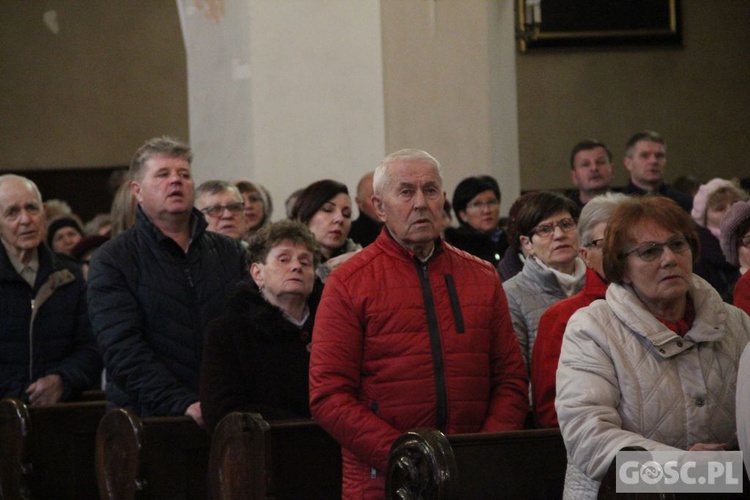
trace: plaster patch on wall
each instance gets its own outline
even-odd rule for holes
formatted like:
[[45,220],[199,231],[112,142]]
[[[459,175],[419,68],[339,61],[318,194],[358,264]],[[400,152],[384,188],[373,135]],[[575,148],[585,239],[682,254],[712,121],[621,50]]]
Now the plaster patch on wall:
[[194,5],[197,10],[202,12],[206,18],[217,23],[217,25],[225,15],[225,9],[224,0],[194,0]]
[[56,10],[48,10],[43,15],[43,21],[47,28],[54,34],[58,34],[60,29]]
[[251,79],[251,69],[250,64],[245,63],[241,63],[239,59],[231,59],[232,71],[232,79],[236,80]]

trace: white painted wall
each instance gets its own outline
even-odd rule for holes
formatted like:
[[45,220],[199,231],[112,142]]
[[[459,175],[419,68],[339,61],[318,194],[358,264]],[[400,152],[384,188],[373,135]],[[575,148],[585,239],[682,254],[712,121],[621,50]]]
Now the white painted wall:
[[352,194],[361,175],[374,168],[385,153],[381,39],[379,0],[232,0],[218,1],[178,0],[187,53],[191,144],[195,151],[194,169],[197,183],[212,178],[249,178],[270,190],[274,199],[274,219],[283,218],[283,201],[293,190],[323,178],[332,178],[347,183]]

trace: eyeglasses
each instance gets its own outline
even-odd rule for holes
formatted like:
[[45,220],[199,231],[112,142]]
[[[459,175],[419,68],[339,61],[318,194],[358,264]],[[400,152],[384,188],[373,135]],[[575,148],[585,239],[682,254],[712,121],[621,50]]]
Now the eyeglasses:
[[554,223],[540,224],[530,231],[530,236],[537,235],[543,238],[551,237],[556,227],[558,227],[564,232],[568,232],[576,228],[577,224],[575,220],[571,218],[564,218]]
[[493,209],[498,207],[500,203],[498,200],[487,200],[489,201],[482,202],[478,201],[467,204],[467,210],[472,211],[478,211],[484,208]]
[[680,254],[690,250],[690,246],[684,235],[679,235],[669,239],[665,243],[650,242],[644,243],[631,250],[621,254],[625,257],[635,253],[641,260],[648,262],[654,261],[663,255],[665,246],[669,248],[671,252]]
[[225,205],[216,205],[203,208],[201,211],[207,215],[214,217],[220,216],[223,214],[224,210],[228,210],[232,215],[237,214],[243,211],[244,207],[244,203],[232,203]]
[[260,196],[256,194],[250,194],[246,197],[248,202],[253,204],[258,203],[262,203],[264,199]]
[[593,248],[598,249],[602,247],[603,247],[604,238],[601,238],[593,240],[587,244],[583,245],[584,247],[589,249]]

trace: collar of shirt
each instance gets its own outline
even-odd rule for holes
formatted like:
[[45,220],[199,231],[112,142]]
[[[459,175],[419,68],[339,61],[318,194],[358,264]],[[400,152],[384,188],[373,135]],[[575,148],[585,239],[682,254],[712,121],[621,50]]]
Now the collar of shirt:
[[[24,274],[24,270],[28,268],[32,271],[34,277],[38,273],[39,267],[39,261],[38,250],[34,248],[31,258],[27,264],[22,263],[19,259],[7,252],[8,257],[11,264],[18,274],[27,281],[29,281]],[[32,287],[34,283],[30,283]]]
[[309,306],[306,305],[301,319],[299,320],[290,315],[286,311],[282,311],[284,318],[299,328],[303,327],[308,318],[310,313]]

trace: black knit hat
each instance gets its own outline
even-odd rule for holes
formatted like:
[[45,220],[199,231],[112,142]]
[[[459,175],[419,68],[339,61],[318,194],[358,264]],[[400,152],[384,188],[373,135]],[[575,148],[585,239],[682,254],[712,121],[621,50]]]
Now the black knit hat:
[[47,242],[51,249],[52,243],[54,239],[55,233],[59,230],[65,227],[71,227],[75,229],[81,236],[84,236],[83,232],[78,222],[72,218],[68,217],[60,217],[51,222],[48,227],[47,234]]
[[465,211],[469,202],[480,193],[490,190],[494,193],[498,200],[500,200],[500,190],[497,181],[493,178],[489,176],[474,176],[463,179],[457,186],[454,191],[452,203],[453,203],[453,209],[457,219],[462,223],[461,217],[459,216],[459,212]]

